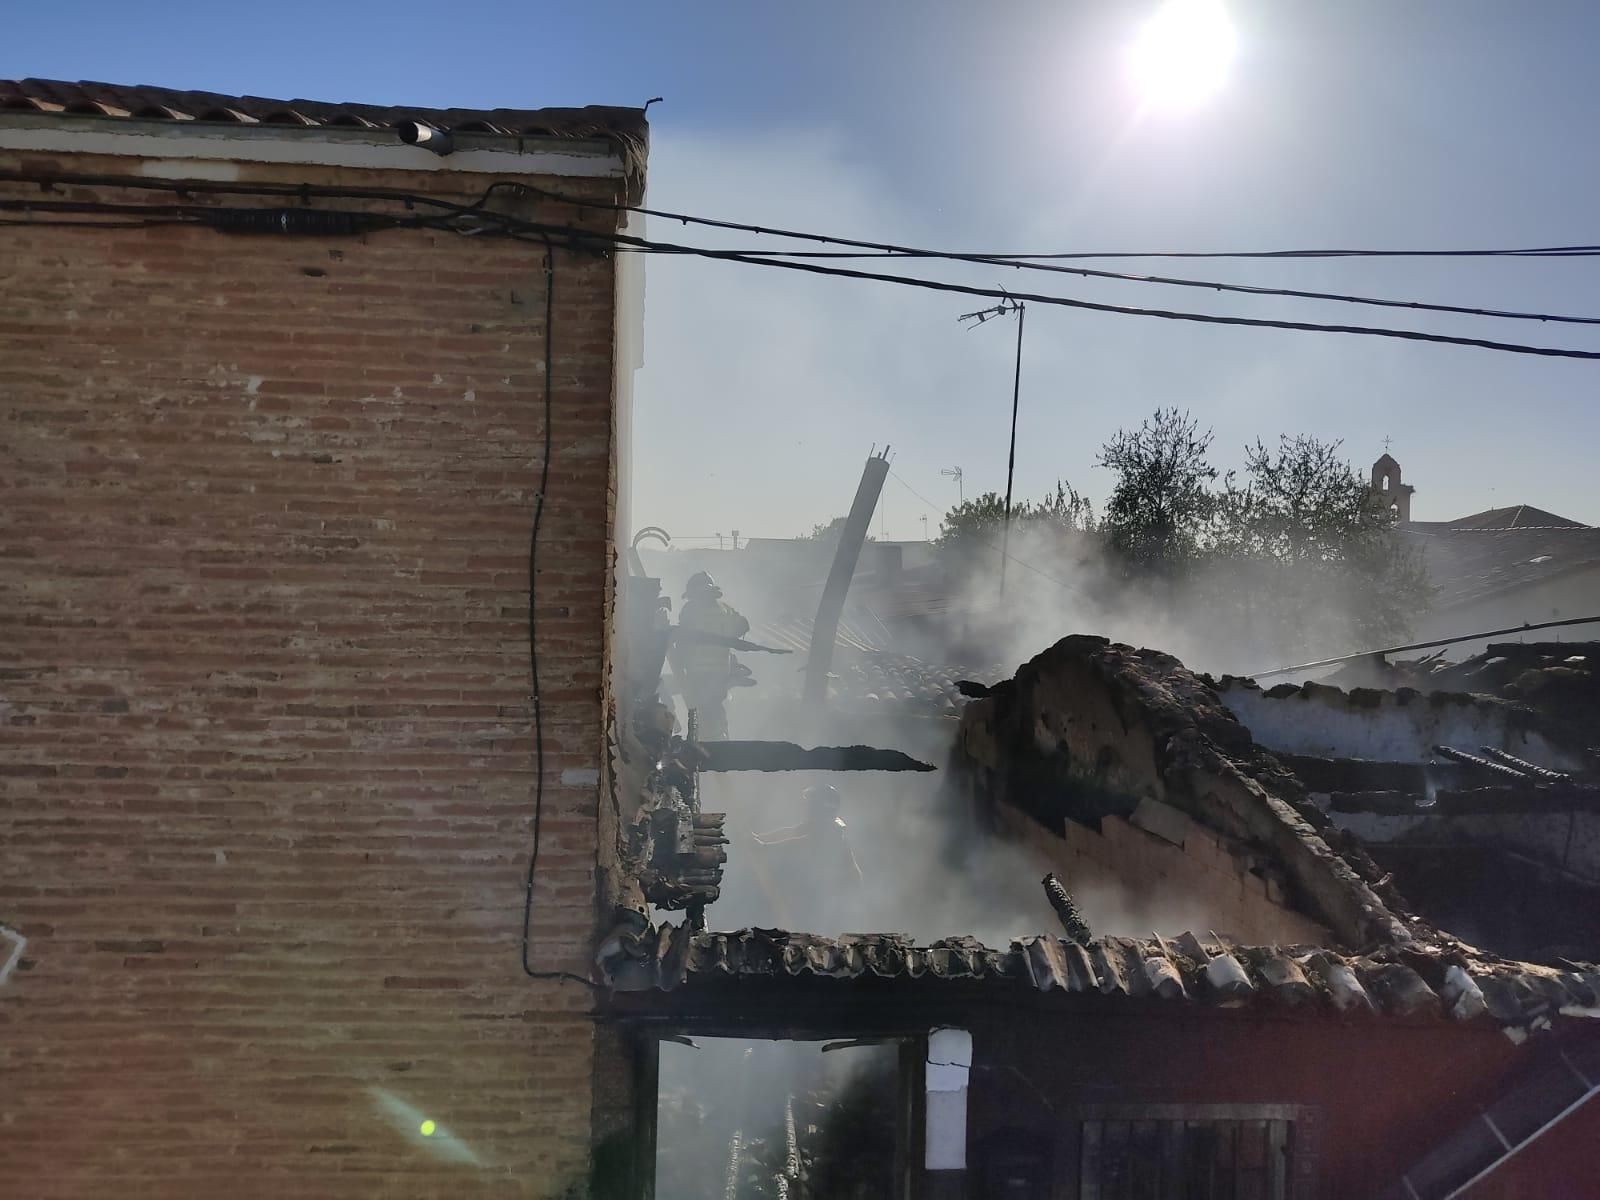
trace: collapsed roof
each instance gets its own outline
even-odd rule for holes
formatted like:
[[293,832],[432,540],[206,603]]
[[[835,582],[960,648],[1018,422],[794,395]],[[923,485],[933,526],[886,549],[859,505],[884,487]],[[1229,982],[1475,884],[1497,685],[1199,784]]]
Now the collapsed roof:
[[963,717],[959,767],[976,802],[994,812],[1002,805],[1022,810],[1047,829],[1065,833],[1070,822],[1100,830],[1106,820],[1130,820],[1146,828],[1170,810],[1261,857],[1260,868],[1281,871],[1288,889],[1284,905],[1320,922],[1347,946],[1408,943],[1414,932],[1374,889],[1382,873],[1347,841],[1336,851],[1337,830],[1308,802],[1293,775],[1253,740],[1248,730],[1223,704],[1215,689],[1169,654],[1109,643],[1105,638],[1080,635],[1063,639],[1019,669],[1015,676],[968,706]]
[[1104,937],[1085,945],[1049,935],[1017,940],[1004,948],[989,948],[970,938],[950,938],[922,948],[892,934],[821,936],[763,929],[697,933],[685,926],[641,924],[616,941],[602,964],[609,984],[621,992],[682,990],[689,999],[728,984],[768,981],[925,981],[927,986],[975,984],[999,997],[1044,993],[1063,1001],[1177,1001],[1230,1008],[1271,1007],[1308,1014],[1371,1014],[1418,1019],[1491,1020],[1518,1032],[1547,1027],[1556,1015],[1600,1017],[1600,971],[1592,967],[1553,968],[1500,962],[1459,947],[1395,949],[1346,956],[1318,947],[1248,947],[1212,936],[1139,939]]
[[[616,991],[682,992],[681,1001],[714,1005],[760,988],[878,986],[871,981],[914,989],[924,1000],[957,982],[1002,1000],[1033,992],[1060,996],[1201,1001],[1230,1006],[1270,1004],[1310,1014],[1362,1011],[1398,1017],[1496,1020],[1517,1038],[1562,1016],[1600,1016],[1600,970],[1576,960],[1547,965],[1509,961],[1441,930],[1406,905],[1390,871],[1328,813],[1321,780],[1301,778],[1306,756],[1277,754],[1252,735],[1251,704],[1310,719],[1307,737],[1319,736],[1327,709],[1284,699],[1306,689],[1262,691],[1246,681],[1212,682],[1165,654],[1077,635],[1064,638],[991,688],[970,687],[946,781],[946,795],[972,807],[994,836],[1022,841],[1073,880],[1109,868],[1144,888],[1206,886],[1233,889],[1217,903],[1240,929],[1144,939],[1029,937],[995,949],[963,935],[920,947],[894,933],[829,936],[761,929],[722,933],[650,923],[642,913],[627,914],[596,957],[605,979]],[[1477,730],[1486,719],[1525,734],[1539,715],[1509,700],[1448,699]],[[1404,707],[1391,692],[1362,699],[1370,711],[1393,714]],[[1355,757],[1336,766],[1353,771],[1385,766]],[[1449,703],[1419,701],[1415,710],[1451,713]]]

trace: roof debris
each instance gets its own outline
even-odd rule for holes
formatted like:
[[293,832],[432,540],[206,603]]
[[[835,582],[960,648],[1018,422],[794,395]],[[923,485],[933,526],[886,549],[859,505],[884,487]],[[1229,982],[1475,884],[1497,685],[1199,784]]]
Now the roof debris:
[[1126,1000],[1176,1000],[1225,1006],[1266,1005],[1328,1015],[1362,1011],[1395,1018],[1475,1020],[1485,1016],[1502,1026],[1526,1030],[1545,1026],[1556,1016],[1600,1017],[1600,968],[1587,964],[1561,969],[1501,961],[1458,945],[1343,955],[1318,947],[1253,947],[1187,933],[1173,939],[1101,937],[1083,944],[1049,935],[1019,939],[1000,950],[961,936],[918,947],[896,934],[860,934],[829,937],[765,929],[696,933],[687,926],[663,924],[638,931],[600,965],[610,985],[621,991],[721,988],[761,979],[902,980],[935,987],[950,983],[977,983],[1002,993],[1027,989],[1066,997],[1096,995]]

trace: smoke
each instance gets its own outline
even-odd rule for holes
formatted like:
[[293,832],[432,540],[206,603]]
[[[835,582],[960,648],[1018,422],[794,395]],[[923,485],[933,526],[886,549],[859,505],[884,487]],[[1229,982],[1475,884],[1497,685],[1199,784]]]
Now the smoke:
[[[866,743],[901,750],[941,768],[933,773],[708,773],[701,776],[702,806],[727,815],[728,856],[721,896],[706,914],[713,929],[764,927],[833,936],[849,933],[897,933],[923,945],[942,938],[969,936],[1000,948],[1016,938],[1062,933],[1041,885],[1043,875],[1062,866],[1029,846],[1006,840],[982,826],[950,783],[947,764],[956,735],[956,721],[916,714],[894,719],[897,700],[880,701],[881,715],[854,722],[847,716],[819,716],[799,705],[805,656],[742,655],[758,686],[734,691],[727,707],[732,738],[796,741],[806,745]],[[758,640],[763,624],[814,614],[817,591],[773,572],[756,553],[646,555],[647,569],[662,576],[664,592],[677,596],[690,573],[710,567],[728,601],[751,620]],[[1126,936],[1171,935],[1213,924],[1191,898],[1148,886],[1075,881],[1063,880],[1095,933]],[[997,623],[994,643],[985,646],[986,629],[954,630],[950,649],[990,655],[955,662],[998,664],[1002,675],[1067,634],[1090,627],[1047,605],[1025,622]],[[839,825],[819,829],[809,822],[804,790],[827,783],[840,791]],[[1026,596],[1007,576],[1007,600]],[[939,663],[937,646],[923,657]]]
[[1200,562],[1175,581],[1152,575],[1130,579],[1097,537],[1024,522],[1011,529],[1001,594],[1002,556],[998,544],[972,547],[951,557],[946,573],[951,611],[961,613],[947,636],[964,661],[1002,664],[1009,670],[1070,633],[1090,633],[1129,645],[1163,650],[1199,673],[1240,675],[1360,649],[1362,619],[1375,602],[1366,581],[1327,565],[1260,564],[1251,569],[1232,562]]
[[655,1196],[660,1200],[702,1200],[709,1196],[735,1196],[741,1200],[797,1194],[831,1196],[847,1194],[837,1185],[848,1178],[850,1195],[866,1200],[887,1200],[892,1195],[896,1115],[895,1111],[897,1052],[892,1044],[848,1047],[825,1051],[820,1044],[799,1042],[703,1038],[691,1045],[660,1043]]

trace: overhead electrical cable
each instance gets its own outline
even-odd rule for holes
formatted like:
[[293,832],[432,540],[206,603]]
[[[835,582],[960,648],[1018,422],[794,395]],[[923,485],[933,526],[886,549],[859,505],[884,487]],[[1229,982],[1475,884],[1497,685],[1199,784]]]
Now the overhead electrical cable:
[[652,241],[623,234],[598,235],[571,227],[528,225],[529,232],[556,233],[582,241],[634,246],[657,252],[683,254],[827,276],[882,282],[915,288],[995,299],[1007,299],[1097,312],[1217,325],[1358,335],[1487,349],[1508,353],[1589,360],[1600,359],[1600,351],[1541,346],[1386,327],[1319,323],[1118,305],[1056,295],[990,288],[797,261],[773,259],[736,251],[724,251]]
[[1276,298],[1304,299],[1377,307],[1548,323],[1600,325],[1600,317],[1574,316],[1533,311],[1509,310],[1232,283],[1176,277],[1140,275],[994,256],[924,250],[897,250],[850,252],[784,251],[749,248],[729,252],[775,259],[840,260],[903,260],[944,261],[997,266],[1127,282],[1194,288],[1201,290]]
[[[545,242],[558,237],[565,246],[608,250],[627,247],[645,252],[694,256],[827,276],[885,282],[901,286],[995,299],[1007,299],[1091,311],[1206,324],[1346,334],[1480,348],[1509,353],[1590,360],[1600,359],[1600,352],[1383,327],[1305,322],[1119,305],[1049,294],[1021,292],[775,258],[765,254],[668,243],[620,233],[603,233],[575,227],[534,222],[488,209],[485,204],[497,189],[516,188],[572,204],[622,211],[657,212],[599,201],[582,201],[517,182],[492,183],[471,205],[404,193],[289,185],[212,185],[189,181],[90,179],[99,182],[169,190],[297,197],[306,205],[311,197],[340,196],[430,207],[432,216],[365,213],[321,214],[335,223],[325,228],[312,228],[319,210],[304,208],[278,210],[278,215],[297,232],[337,233],[340,219],[363,231],[421,227]],[[278,232],[261,219],[262,210],[208,206],[166,206],[159,210],[169,216],[178,208],[183,220],[240,233]],[[71,211],[139,216],[143,205],[71,204]],[[17,172],[0,172],[0,180],[34,182],[47,189],[54,182],[80,182],[67,176],[23,177]],[[51,210],[58,201],[5,201],[3,208]],[[732,224],[676,214],[659,214],[710,224]],[[750,226],[742,228],[785,236],[805,236]]]
[[[1069,274],[1084,277],[1277,298],[1301,299],[1416,311],[1546,323],[1600,325],[1600,318],[1521,310],[1409,300],[1158,275],[1145,275],[1061,265],[1064,260],[1115,258],[1297,259],[1347,257],[1584,257],[1600,255],[1600,246],[1578,245],[1502,249],[1416,250],[1305,250],[1225,252],[1104,252],[1022,253],[943,251],[744,223],[575,197],[517,181],[492,182],[471,204],[460,204],[434,197],[403,196],[408,206],[421,203],[456,214],[488,214],[487,201],[498,191],[527,192],[570,205],[650,216],[681,223],[851,248],[841,251],[734,249],[722,253],[780,258],[843,259],[914,258]],[[139,180],[130,186],[231,194],[302,195],[336,194],[349,198],[384,198],[382,191],[327,188],[308,189],[285,185],[184,184],[181,190],[170,181]],[[60,202],[33,202],[32,207],[60,211],[69,208]],[[108,182],[106,176],[72,177],[72,181]],[[0,180],[22,181],[19,173],[0,173]]]
[[[1070,274],[1075,276],[1282,298],[1292,298],[1503,319],[1594,325],[1600,325],[1600,318],[1447,304],[1154,275],[1140,275],[1092,268],[1065,266],[1054,260],[1108,257],[1175,257],[1179,255],[1089,254],[1001,254],[936,250],[730,222],[634,206],[606,205],[612,209],[689,224],[853,248],[845,252],[744,249],[729,252],[779,258],[914,258]],[[1539,250],[1414,252],[1441,255],[1589,256],[1600,252],[1600,247],[1577,246]],[[1191,257],[1294,258],[1392,254],[1401,252],[1293,251],[1234,254],[1215,253]],[[549,198],[588,207],[587,203],[531,186],[526,189]]]

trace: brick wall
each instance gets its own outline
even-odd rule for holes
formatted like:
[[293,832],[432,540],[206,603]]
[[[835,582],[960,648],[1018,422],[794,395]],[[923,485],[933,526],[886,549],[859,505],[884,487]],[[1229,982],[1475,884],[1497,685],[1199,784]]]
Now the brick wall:
[[[542,436],[544,249],[421,231],[326,239],[232,236],[191,228],[81,230],[0,228],[0,922],[28,940],[21,963],[0,985],[0,1192],[15,1196],[555,1196],[583,1177],[589,1149],[593,1029],[585,987],[524,978],[519,943],[534,783],[526,621],[527,545]],[[593,926],[612,487],[613,266],[600,258],[557,252],[553,452],[537,587],[546,748],[544,836],[534,922],[536,966],[584,972]],[[483,178],[242,166],[244,179],[476,193]],[[0,155],[0,167],[126,173],[136,162]]]

